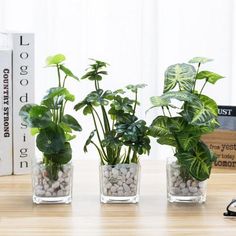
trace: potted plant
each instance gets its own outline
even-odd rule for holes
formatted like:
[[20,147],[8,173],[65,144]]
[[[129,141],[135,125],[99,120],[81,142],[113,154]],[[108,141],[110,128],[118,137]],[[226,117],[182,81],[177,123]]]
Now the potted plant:
[[50,88],[47,92],[46,96],[42,99],[41,104],[27,104],[22,107],[19,113],[22,119],[31,129],[32,135],[36,135],[36,145],[41,154],[39,158],[33,161],[32,181],[33,187],[33,202],[38,203],[70,203],[72,198],[72,176],[73,172],[71,160],[72,158],[72,151],[70,141],[75,138],[72,131],[81,131],[81,126],[73,116],[64,113],[68,102],[72,102],[76,99],[65,87],[66,82],[69,77],[79,80],[68,68],[64,66],[65,56],[61,54],[56,54],[58,55],[48,57],[46,61],[48,67],[53,67],[56,69],[58,82],[58,86]]
[[[100,188],[101,202],[106,203],[134,203],[138,202],[139,196],[139,177],[140,173],[139,156],[143,154],[149,153],[150,147],[150,140],[148,136],[148,128],[144,120],[139,120],[136,115],[136,110],[138,103],[138,91],[145,86],[144,84],[134,85],[128,85],[125,90],[121,89],[114,91],[100,89],[100,82],[107,73],[106,68],[108,64],[94,59],[87,72],[81,79],[88,79],[94,83],[95,90],[91,92],[80,102],[75,106],[75,110],[83,109],[83,114],[91,116],[94,125],[94,129],[87,140],[84,147],[84,151],[87,152],[87,147],[90,143],[96,148],[100,157]],[[127,90],[133,94],[133,99],[125,96]],[[93,140],[95,135],[97,136],[97,141]]]
[[[200,66],[205,63],[212,60],[205,58],[195,57],[187,63],[177,64],[169,66],[165,72],[164,90],[162,95],[151,97],[152,108],[161,107],[163,115],[157,116],[152,122],[150,129],[150,135],[156,138],[159,144],[173,146],[174,154],[174,158],[169,159],[167,165],[167,193],[169,202],[204,202],[206,198],[206,180],[210,175],[212,164],[216,158],[215,156],[201,139],[201,135],[211,132],[218,126],[217,115],[218,111],[216,102],[208,96],[203,94],[203,90],[207,84],[214,84],[220,79],[224,77],[220,75],[206,70],[200,71]],[[191,64],[197,64],[197,69]],[[177,100],[177,104],[172,102]],[[197,89],[200,84],[200,90]]]

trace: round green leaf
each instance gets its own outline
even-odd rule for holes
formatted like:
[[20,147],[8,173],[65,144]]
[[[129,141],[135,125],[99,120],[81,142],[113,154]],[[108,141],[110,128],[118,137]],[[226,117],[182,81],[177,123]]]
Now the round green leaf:
[[57,153],[63,148],[65,141],[65,136],[64,131],[60,126],[54,125],[52,125],[48,127],[40,130],[40,132],[37,137],[36,140],[36,144],[39,150],[44,153],[49,154],[53,154]]
[[62,54],[55,54],[57,55],[47,57],[46,61],[46,65],[48,66],[57,65],[64,61],[66,59],[64,55]]
[[224,77],[220,75],[213,72],[207,71],[202,71],[198,73],[196,77],[196,79],[200,80],[201,79],[206,79],[207,81],[208,82],[214,84],[220,79],[224,78]]
[[211,59],[203,57],[196,57],[192,58],[190,61],[189,59],[189,63],[195,64],[193,63],[200,64],[198,63],[202,64],[213,61],[213,59]]

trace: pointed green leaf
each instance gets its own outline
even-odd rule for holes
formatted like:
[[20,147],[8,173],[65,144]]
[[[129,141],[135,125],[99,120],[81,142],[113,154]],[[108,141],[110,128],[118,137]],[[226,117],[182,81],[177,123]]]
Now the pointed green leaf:
[[150,127],[149,131],[149,135],[153,137],[158,137],[165,136],[171,134],[169,130],[168,124],[168,120],[169,118],[165,116],[159,116],[155,119],[154,119]]
[[211,170],[212,164],[215,159],[214,155],[212,153],[209,149],[203,142],[199,142],[192,150],[188,152],[176,153],[176,157],[177,157],[180,164],[186,166],[190,173],[193,177],[200,181],[202,181],[208,178],[210,174]]
[[213,72],[207,71],[202,71],[198,73],[196,77],[196,79],[200,80],[201,79],[206,79],[207,81],[208,82],[214,84],[220,79],[224,78],[224,77],[220,75]]
[[180,90],[182,90],[191,91],[193,87],[195,79],[196,72],[195,68],[191,65],[184,63],[182,64],[177,64],[169,66],[165,72],[164,91],[165,92],[166,92],[176,87],[176,85],[178,85]]
[[59,65],[61,66],[59,67],[66,75],[75,79],[78,81],[79,81],[79,78],[74,75],[68,68],[63,65]]
[[66,124],[71,128],[76,131],[81,131],[82,129],[80,125],[76,119],[72,116],[68,114],[64,115],[62,118],[62,122]]
[[93,130],[90,134],[87,140],[86,141],[83,149],[85,153],[88,152],[87,147],[91,142],[93,137],[94,137],[96,130]]

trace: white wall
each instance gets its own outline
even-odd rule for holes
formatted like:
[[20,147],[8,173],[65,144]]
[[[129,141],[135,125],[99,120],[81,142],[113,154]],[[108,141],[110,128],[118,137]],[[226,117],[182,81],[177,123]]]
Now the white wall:
[[[235,42],[235,5],[233,0],[103,0],[0,0],[0,29],[35,32],[36,38],[36,99],[39,103],[47,88],[56,84],[55,73],[50,69],[43,68],[46,56],[60,52],[66,55],[68,59],[67,64],[78,76],[82,75],[89,62],[87,58],[94,58],[110,62],[109,75],[104,82],[104,87],[112,89],[123,87],[130,83],[145,83],[149,85],[140,96],[143,107],[139,112],[141,117],[145,118],[145,111],[149,106],[149,96],[154,95],[159,95],[163,88],[163,74],[166,67],[173,63],[186,61],[195,56],[204,56],[216,59],[208,65],[209,68],[228,77],[221,81],[217,85],[206,87],[207,92],[217,100],[219,104],[228,104],[235,105],[236,97],[235,91],[236,83],[233,77],[236,73],[234,68],[236,51]],[[84,156],[82,148],[84,141],[92,127],[89,117],[84,117],[70,110],[77,117],[85,128],[82,134],[78,134],[78,139],[73,143],[75,156]],[[70,88],[76,95],[77,101],[83,98],[93,86],[86,82],[79,83],[72,81]],[[155,145],[150,157],[166,156],[166,148]],[[149,113],[146,118],[150,121],[156,111]]]

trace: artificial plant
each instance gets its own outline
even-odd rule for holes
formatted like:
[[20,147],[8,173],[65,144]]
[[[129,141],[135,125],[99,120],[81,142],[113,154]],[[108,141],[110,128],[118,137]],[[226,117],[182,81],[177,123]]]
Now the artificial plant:
[[[114,165],[120,163],[138,163],[138,156],[149,152],[150,148],[150,140],[148,136],[148,128],[144,120],[139,120],[136,114],[136,110],[138,103],[138,90],[146,86],[144,84],[132,85],[128,85],[125,90],[121,89],[112,92],[111,90],[104,90],[100,88],[100,83],[105,75],[107,75],[106,67],[109,65],[104,62],[96,60],[92,60],[93,62],[88,69],[86,74],[81,78],[82,80],[86,79],[94,83],[95,90],[91,92],[80,102],[75,106],[75,110],[83,109],[83,115],[91,115],[94,125],[94,129],[91,133],[84,146],[84,151],[87,152],[87,147],[90,143],[96,148],[99,154],[102,165],[107,164]],[[127,90],[133,94],[133,99],[125,96]],[[95,135],[97,136],[97,141],[93,140]]]
[[51,178],[57,178],[57,173],[61,165],[68,163],[72,157],[72,151],[70,141],[76,137],[72,131],[80,131],[82,130],[80,125],[74,117],[68,114],[65,114],[65,109],[68,102],[73,102],[75,99],[74,95],[70,93],[65,86],[66,82],[69,77],[78,80],[78,78],[63,64],[65,60],[65,56],[61,54],[56,54],[58,55],[48,57],[46,60],[46,67],[53,67],[56,69],[58,85],[49,89],[39,105],[35,104],[27,104],[22,107],[19,113],[23,120],[31,129],[32,135],[36,135],[36,145],[43,155],[43,162],[45,165]]
[[[158,144],[168,145],[174,147],[174,153],[181,168],[183,177],[188,177],[189,175],[200,181],[207,179],[210,175],[212,164],[215,160],[215,156],[209,149],[205,143],[201,141],[201,136],[211,132],[219,125],[217,119],[218,110],[216,102],[211,98],[203,94],[203,90],[207,84],[214,84],[224,76],[205,70],[200,71],[201,65],[210,61],[211,59],[196,57],[187,63],[170,65],[165,72],[164,87],[163,95],[151,97],[152,108],[161,107],[163,115],[157,116],[152,122],[149,134],[157,139]],[[196,68],[191,64],[197,64]],[[177,104],[172,101],[177,100]]]

